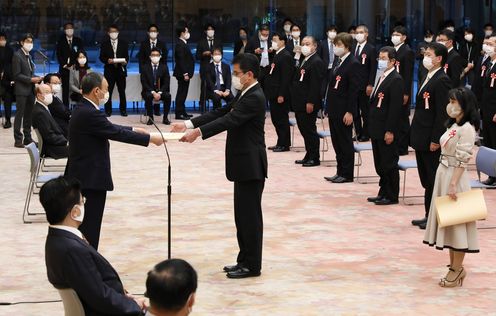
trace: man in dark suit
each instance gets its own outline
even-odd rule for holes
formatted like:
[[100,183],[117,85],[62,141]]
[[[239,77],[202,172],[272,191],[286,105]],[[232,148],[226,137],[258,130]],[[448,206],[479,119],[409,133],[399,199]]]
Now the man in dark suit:
[[170,123],[168,116],[171,104],[170,85],[170,76],[167,64],[160,62],[161,58],[161,53],[158,48],[153,48],[150,53],[149,62],[142,64],[141,73],[142,96],[145,101],[145,107],[147,112],[148,120],[147,125],[153,125],[153,115],[160,115],[160,102],[164,102],[164,109],[163,124],[169,125]]
[[402,77],[404,81],[403,110],[400,119],[398,137],[397,136],[399,155],[408,155],[409,134],[410,128],[410,119],[409,119],[411,110],[410,108],[413,79],[413,75],[415,56],[415,52],[405,42],[407,39],[407,31],[405,27],[401,26],[398,26],[394,28],[392,35],[391,40],[397,52],[396,70]]
[[454,47],[455,41],[455,33],[447,29],[443,29],[438,35],[437,38],[437,42],[445,46],[448,51],[448,55],[446,63],[444,66],[444,71],[450,78],[452,83],[452,87],[456,88],[462,85],[461,76],[463,71],[467,64],[467,61],[463,59],[455,49]]
[[176,33],[178,37],[174,52],[175,60],[174,76],[178,82],[178,87],[175,100],[175,119],[188,120],[191,116],[187,114],[185,107],[185,103],[188,93],[190,81],[194,75],[195,61],[187,42],[190,37],[189,29],[185,26],[181,26],[176,29]]
[[45,260],[48,280],[56,289],[73,289],[82,303],[86,316],[109,315],[142,315],[142,311],[145,307],[143,299],[135,298],[126,292],[118,274],[108,261],[93,248],[88,243],[82,233],[78,228],[85,217],[85,199],[81,194],[81,186],[77,180],[60,177],[49,181],[43,185],[40,191],[40,201],[46,213],[46,217],[49,224],[48,234],[45,245]]
[[[495,68],[496,60],[496,34],[493,33],[493,35],[489,36],[486,41],[486,50],[489,56],[489,60],[486,71],[481,83],[482,89],[481,105],[483,133],[483,145],[496,150],[496,66]],[[490,177],[483,183],[487,185],[494,185],[496,182],[496,178]]]
[[68,138],[68,133],[69,123],[71,116],[71,111],[54,92],[56,87],[60,88],[61,84],[60,82],[60,78],[58,74],[47,74],[44,78],[44,83],[49,84],[54,94],[53,101],[48,107],[51,115],[62,131],[65,137]]
[[332,25],[327,28],[326,33],[326,38],[320,41],[318,49],[318,53],[320,57],[327,67],[327,71],[326,80],[323,81],[322,86],[322,90],[321,92],[323,96],[326,95],[327,88],[332,74],[332,65],[333,67],[335,57],[334,52],[334,39],[336,38],[338,31],[337,26]]
[[13,52],[12,48],[8,45],[6,33],[0,31],[0,106],[3,100],[5,115],[5,122],[3,127],[7,129],[11,127],[11,113],[12,105],[14,94],[13,80],[12,73],[12,62]]
[[294,60],[293,61],[293,65],[298,68],[302,58],[301,48],[302,44],[302,39],[303,37],[301,33],[301,27],[297,24],[293,24],[291,27],[291,39],[286,43],[286,47],[287,51],[291,54]]
[[365,25],[358,25],[356,29],[356,42],[351,51],[360,64],[359,70],[360,72],[360,79],[358,97],[357,110],[354,119],[355,132],[356,132],[358,141],[364,142],[369,140],[369,130],[368,125],[369,121],[368,117],[369,107],[369,98],[374,85],[377,69],[377,55],[375,47],[368,42],[368,27]]
[[290,89],[291,81],[294,69],[293,60],[290,53],[285,49],[286,37],[280,33],[274,33],[272,37],[272,47],[275,52],[270,71],[265,80],[265,94],[268,99],[270,107],[271,119],[277,134],[277,145],[267,148],[276,152],[282,152],[289,151],[291,145],[289,119],[290,101]]
[[208,67],[212,61],[213,52],[214,48],[220,48],[222,53],[222,43],[219,37],[215,37],[215,28],[213,24],[207,24],[204,29],[205,35],[200,38],[197,43],[196,52],[196,59],[200,64],[200,70],[199,68],[201,82],[200,91],[201,91],[200,95],[199,106],[201,112],[205,111],[205,105],[207,96],[206,93],[206,84],[207,86],[206,76],[207,76],[206,72],[209,67]]
[[[34,75],[34,68],[35,66],[29,54],[33,47],[33,36],[30,34],[26,34],[20,39],[21,47],[13,56],[12,61],[12,73],[15,84],[16,106],[16,113],[14,121],[14,131],[15,147],[22,148],[33,141],[31,137],[32,110],[33,108],[35,96],[34,87],[35,83],[40,83],[44,78]],[[23,126],[23,132],[20,131],[21,123]]]
[[160,62],[161,63],[167,64],[168,53],[168,49],[166,43],[158,38],[159,34],[158,27],[156,24],[150,24],[148,28],[148,38],[141,42],[139,52],[138,51],[139,65],[140,73],[142,73],[142,65],[149,64],[150,62],[150,54],[152,49],[154,48],[158,49],[161,53],[161,57]]
[[316,123],[317,113],[322,106],[321,84],[325,77],[325,72],[326,66],[322,61],[316,52],[317,48],[317,43],[314,37],[308,36],[302,40],[302,53],[305,57],[299,67],[295,69],[290,88],[291,100],[297,123],[298,128],[304,139],[306,153],[303,159],[295,161],[296,164],[300,164],[305,167],[311,167],[320,165],[320,155],[319,151],[320,139],[317,133]]
[[[479,107],[482,101],[482,83],[487,71],[490,66],[490,59],[488,54],[483,50],[483,55],[480,56],[477,61],[474,68],[474,78],[471,89],[474,93],[477,99]],[[487,49],[488,43],[489,38],[484,39],[484,43],[483,47]],[[483,115],[481,112],[481,116]]]
[[230,66],[222,61],[222,48],[216,48],[213,50],[212,63],[208,64],[204,72],[204,78],[206,82],[206,98],[212,100],[214,109],[221,108],[223,99],[227,104],[234,98],[231,92],[231,70]]
[[380,178],[379,184],[380,188],[376,197],[366,199],[378,205],[398,204],[399,184],[399,171],[397,167],[399,156],[396,137],[398,129],[398,125],[403,99],[403,78],[395,71],[396,51],[393,47],[383,47],[379,53],[379,68],[383,72],[376,86],[371,93],[370,100],[369,132],[372,142],[375,169]]
[[69,84],[70,76],[70,69],[76,62],[77,56],[77,52],[83,50],[83,43],[81,38],[74,36],[74,26],[72,22],[67,22],[69,23],[64,24],[64,33],[59,39],[56,45],[56,52],[57,58],[59,65],[59,73],[62,79],[62,100],[65,105],[69,105],[69,98],[70,88]]
[[327,108],[329,115],[329,122],[332,144],[336,154],[337,166],[336,175],[329,177],[325,177],[325,179],[334,183],[338,183],[353,182],[354,172],[354,152],[352,135],[353,125],[353,117],[356,115],[360,77],[360,64],[356,59],[350,50],[353,44],[353,39],[349,33],[339,33],[335,40],[335,53],[336,57],[332,71],[332,75],[329,84],[327,96]]
[[234,211],[238,242],[240,250],[237,259],[237,265],[223,267],[229,278],[246,278],[260,275],[262,264],[262,254],[263,220],[261,203],[265,180],[267,176],[267,159],[264,136],[265,114],[266,100],[262,89],[257,80],[259,72],[259,60],[252,54],[239,54],[233,60],[233,85],[239,92],[233,102],[224,107],[182,123],[174,123],[172,132],[183,132],[188,128],[192,128],[180,141],[193,142],[199,137],[206,139],[227,130],[226,151],[226,173],[227,179],[234,182]]
[[68,149],[66,137],[50,113],[49,106],[52,102],[54,97],[50,86],[46,84],[39,84],[36,89],[36,102],[33,109],[33,116],[32,123],[34,128],[37,128],[43,140],[43,145],[41,155],[44,156],[56,159],[64,158],[68,157]]
[[419,90],[417,94],[416,107],[412,122],[410,136],[410,144],[415,151],[418,171],[422,186],[425,190],[424,199],[425,217],[419,220],[413,220],[412,224],[421,228],[425,229],[432,197],[433,188],[440,155],[440,138],[445,131],[445,123],[448,118],[446,111],[446,106],[449,102],[449,98],[448,93],[451,88],[451,80],[442,68],[446,62],[448,53],[446,47],[439,43],[429,43],[426,47],[423,62],[424,67],[429,71],[425,79],[419,86]]
[[162,138],[154,134],[150,135],[143,129],[112,124],[98,108],[107,101],[109,96],[107,80],[100,74],[93,72],[87,74],[83,79],[81,84],[83,97],[83,101],[77,105],[72,114],[69,129],[69,138],[70,144],[68,161],[66,171],[67,176],[78,179],[82,185],[82,191],[87,200],[87,213],[84,221],[80,228],[93,248],[98,249],[101,226],[107,191],[113,191],[113,184],[111,174],[109,149],[110,145],[109,140],[113,140],[147,147],[150,142],[159,145],[163,143]]
[[258,80],[263,90],[265,78],[268,74],[270,70],[270,59],[271,61],[273,51],[271,45],[272,45],[269,37],[270,31],[270,27],[266,24],[262,24],[257,34],[249,40],[245,48],[245,53],[249,53],[254,54],[258,57],[259,61],[260,69],[260,74]]
[[108,37],[102,42],[99,56],[100,60],[104,65],[104,75],[109,85],[109,91],[110,97],[105,106],[105,111],[108,117],[112,115],[112,96],[113,90],[116,84],[119,94],[119,107],[121,116],[127,116],[126,103],[127,103],[125,89],[126,91],[127,64],[129,60],[128,48],[128,44],[126,41],[119,38],[119,28],[115,25],[111,25],[108,29]]

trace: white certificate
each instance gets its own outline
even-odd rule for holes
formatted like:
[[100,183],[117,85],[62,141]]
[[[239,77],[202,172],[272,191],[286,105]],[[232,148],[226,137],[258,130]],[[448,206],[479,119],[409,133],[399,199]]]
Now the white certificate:
[[126,61],[126,59],[124,58],[115,58],[114,57],[113,62],[117,64],[118,63],[125,63]]
[[[182,138],[185,134],[186,133],[175,133],[166,132],[162,133],[165,140],[178,140]],[[151,134],[150,132],[150,136],[160,136],[160,133],[156,132],[152,132]]]

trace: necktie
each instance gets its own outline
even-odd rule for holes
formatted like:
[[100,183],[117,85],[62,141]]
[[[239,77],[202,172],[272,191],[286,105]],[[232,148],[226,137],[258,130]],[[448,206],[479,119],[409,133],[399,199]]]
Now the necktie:
[[152,42],[152,48],[153,50],[156,46],[156,42]]
[[220,79],[221,70],[220,69],[220,64],[217,64],[216,67],[216,90],[220,90],[221,86]]
[[376,94],[378,89],[382,83],[385,78],[385,74],[384,74],[380,77],[379,81],[375,87],[372,95],[374,98]]
[[355,56],[358,56],[360,51],[361,45],[359,45],[361,44],[357,45],[357,48],[355,52]]
[[490,77],[490,75],[495,63],[494,63],[491,61],[490,60],[488,67],[488,68],[485,74],[486,77]]
[[68,41],[69,47],[72,47],[72,41],[70,38]]
[[153,65],[153,76],[154,82],[156,85],[157,79],[157,65]]
[[262,48],[261,61],[260,66],[262,67],[266,67],[269,65],[268,46],[268,42],[266,41],[260,41],[261,47]]
[[31,58],[32,57],[28,54],[27,56],[26,54],[28,64],[31,71],[32,73],[33,69],[33,66]]
[[419,95],[421,91],[426,85],[431,78],[430,75],[427,75],[425,79],[418,92]]
[[341,59],[339,56],[335,61],[335,66],[333,71],[334,75],[336,73],[338,68],[340,67],[341,63]]
[[212,50],[213,43],[212,45],[212,39],[209,39],[209,49]]
[[114,41],[111,41],[112,47],[113,48],[114,58],[116,58],[116,41],[112,40]]
[[334,61],[334,57],[333,46],[332,42],[328,41],[329,57],[329,63],[328,68],[332,68],[333,63]]

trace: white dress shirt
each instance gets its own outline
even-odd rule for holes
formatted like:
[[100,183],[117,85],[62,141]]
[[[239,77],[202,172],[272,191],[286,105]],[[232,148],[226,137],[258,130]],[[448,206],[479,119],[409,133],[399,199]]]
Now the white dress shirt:
[[84,239],[82,233],[76,228],[68,226],[62,225],[50,225],[49,227],[56,229],[67,231],[73,234],[82,239]]

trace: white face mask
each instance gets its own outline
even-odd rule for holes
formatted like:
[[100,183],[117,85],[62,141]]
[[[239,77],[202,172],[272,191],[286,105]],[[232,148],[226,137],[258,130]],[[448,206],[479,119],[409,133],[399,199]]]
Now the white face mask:
[[33,43],[25,43],[23,44],[23,48],[26,52],[30,52],[33,48]]
[[492,56],[494,53],[495,52],[494,47],[490,46],[487,44],[483,44],[483,50],[487,55]]
[[99,101],[99,105],[101,106],[108,102],[108,101],[110,97],[108,90],[104,95],[103,99],[100,99]]
[[214,62],[218,63],[221,62],[222,58],[222,55],[214,55],[213,58]]
[[486,36],[491,36],[493,32],[492,30],[486,30],[484,31],[485,35]]
[[265,41],[267,41],[268,40],[268,36],[262,36],[261,34],[260,39],[260,40]]
[[291,34],[292,37],[295,38],[299,38],[301,34],[301,32],[299,31],[293,31]]
[[291,24],[285,24],[283,27],[284,31],[287,33],[289,33],[291,28]]
[[279,49],[278,44],[277,42],[273,41],[272,42],[271,46],[273,50],[277,51]]
[[233,76],[232,79],[232,85],[235,89],[239,91],[242,90],[243,86],[243,85],[240,80],[240,77],[236,76]]
[[334,49],[334,53],[337,57],[341,57],[345,54],[345,50],[344,47],[335,47]]
[[459,104],[458,103],[454,104],[450,102],[446,107],[446,111],[449,117],[452,118],[457,118],[462,112],[462,110]]
[[117,32],[111,32],[110,34],[109,32],[109,36],[112,40],[116,40],[118,37],[119,33]]
[[431,43],[433,39],[432,37],[425,37],[424,40],[426,43]]
[[464,37],[464,39],[468,42],[472,42],[473,38],[473,34],[466,34]]
[[78,216],[72,216],[72,213],[71,216],[72,219],[81,223],[83,222],[85,213],[84,205],[75,205],[75,207],[79,208],[80,212]]
[[330,40],[334,40],[336,38],[337,34],[335,31],[331,31],[327,32],[327,35]]
[[453,27],[447,27],[446,29],[451,31],[454,32],[455,30],[455,28]]
[[359,34],[356,34],[356,39],[358,43],[363,43],[365,40],[365,34],[361,33],[357,33]]
[[311,47],[307,45],[305,45],[301,47],[301,52],[305,57],[310,55],[311,53]]
[[49,94],[45,94],[43,99],[42,102],[46,105],[48,106],[49,105],[53,102],[53,94],[51,93]]
[[386,70],[388,66],[388,62],[390,61],[387,60],[379,60],[378,63],[378,69],[381,70]]
[[53,84],[52,86],[52,90],[53,94],[59,94],[61,92],[62,88],[61,84]]
[[157,38],[158,34],[158,32],[149,32],[149,37],[153,40],[155,40]]
[[190,36],[190,33],[188,32],[187,31],[184,35],[184,39],[187,40],[189,40]]
[[207,30],[206,35],[207,33],[207,36],[211,38],[214,37],[215,33],[215,31],[213,30]]
[[153,56],[151,57],[150,58],[152,63],[157,64],[158,64],[161,58],[160,56]]
[[431,70],[433,68],[433,64],[432,59],[431,57],[424,57],[423,60],[423,65],[427,70]]
[[397,46],[398,45],[401,43],[401,36],[395,35],[394,34],[391,38],[391,43],[392,41],[393,45]]
[[74,29],[67,29],[66,28],[65,33],[68,37],[72,37],[74,33]]
[[438,40],[437,43],[438,43],[446,47],[447,47],[447,41],[442,41]]
[[7,42],[5,41],[7,40],[1,40],[0,43],[0,47],[5,47]]
[[86,58],[80,58],[79,57],[78,62],[80,66],[84,66],[86,64],[87,60]]

